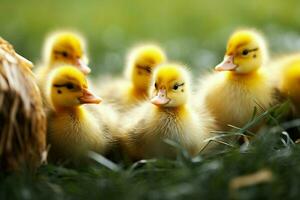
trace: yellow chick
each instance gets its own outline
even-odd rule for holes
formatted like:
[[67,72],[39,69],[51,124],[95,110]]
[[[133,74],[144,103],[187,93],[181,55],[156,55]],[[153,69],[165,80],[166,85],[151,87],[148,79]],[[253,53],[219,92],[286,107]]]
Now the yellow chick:
[[299,117],[300,111],[300,60],[300,54],[295,54],[297,55],[290,56],[286,58],[284,62],[281,62],[279,78],[277,86],[280,92],[284,97],[288,98],[292,101],[293,105],[293,110],[295,115]]
[[127,132],[125,141],[128,154],[134,159],[138,159],[158,157],[176,157],[176,149],[165,142],[166,139],[173,140],[183,147],[192,156],[196,155],[206,143],[204,140],[211,136],[211,130],[213,119],[204,111],[199,115],[190,103],[191,89],[190,76],[185,67],[175,64],[163,64],[157,68],[154,73],[150,91],[151,100],[135,108],[126,117],[128,126],[123,128]]
[[99,94],[105,99],[119,107],[120,110],[125,110],[136,104],[137,102],[146,100],[148,96],[148,92],[153,70],[154,70],[156,66],[166,61],[166,56],[163,50],[159,46],[151,44],[147,44],[136,47],[132,50],[130,52],[128,57],[127,64],[125,71],[125,78],[117,80],[113,82],[110,81],[110,85],[106,85],[99,89]]
[[[111,137],[110,135],[111,127],[107,120],[112,118],[110,115],[112,111],[99,107],[92,107],[82,104],[99,104],[101,99],[88,90],[87,82],[83,73],[77,69],[71,66],[63,66],[53,70],[50,75],[47,85],[47,95],[52,108],[48,113],[48,142],[51,146],[49,158],[55,161],[62,161],[69,160],[73,162],[85,157],[89,149],[100,153],[104,153]],[[96,109],[103,110],[98,112]]]
[[215,69],[217,72],[212,74],[201,80],[201,84],[199,90],[199,102],[204,104],[212,114],[222,131],[232,129],[227,125],[232,125],[238,127],[243,127],[252,117],[256,106],[259,115],[263,110],[267,110],[274,102],[273,101],[274,84],[269,77],[269,73],[265,73],[267,69],[263,67],[266,62],[268,57],[266,44],[264,39],[260,34],[253,30],[240,30],[233,33],[229,39],[227,46],[226,53],[223,62],[216,66]]
[[38,83],[43,93],[44,89],[44,85],[47,79],[48,74],[54,69],[58,66],[65,64],[71,65],[78,68],[80,70],[85,74],[90,73],[91,69],[87,66],[88,62],[86,54],[86,46],[85,41],[81,35],[74,32],[63,31],[61,32],[56,32],[51,34],[47,37],[45,42],[43,56],[42,65],[38,69],[36,74]]

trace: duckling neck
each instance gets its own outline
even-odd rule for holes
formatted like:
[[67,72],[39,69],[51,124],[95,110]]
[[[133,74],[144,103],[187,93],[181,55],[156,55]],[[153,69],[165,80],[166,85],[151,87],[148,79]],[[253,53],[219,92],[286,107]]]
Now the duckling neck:
[[80,106],[77,106],[73,107],[55,107],[56,114],[57,113],[64,114],[68,114],[74,116],[79,117],[83,116],[84,112],[84,109]]
[[237,73],[233,71],[233,72],[230,71],[226,73],[226,77],[229,79],[233,80],[237,80],[242,79],[240,80],[250,79],[250,80],[258,76],[260,76],[261,72],[260,74],[260,70],[256,70],[246,73]]
[[59,62],[54,60],[49,60],[47,65],[46,66],[48,70],[50,70],[58,67],[64,64],[71,64],[72,66],[72,63],[62,62],[64,61]]
[[172,107],[160,107],[154,106],[156,107],[156,111],[159,112],[163,112],[177,115],[181,117],[181,116],[185,115],[188,111],[188,107],[185,105],[180,105],[182,106]]

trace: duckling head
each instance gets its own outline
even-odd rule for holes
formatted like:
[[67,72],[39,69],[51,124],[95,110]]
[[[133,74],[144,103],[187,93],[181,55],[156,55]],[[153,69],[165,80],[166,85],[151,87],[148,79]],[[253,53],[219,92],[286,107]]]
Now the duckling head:
[[184,105],[187,103],[190,93],[189,87],[190,85],[190,77],[185,67],[177,64],[163,64],[156,69],[154,73],[153,78],[152,85],[150,91],[151,95],[151,103],[160,107],[179,107]]
[[72,32],[57,32],[52,34],[47,38],[44,49],[44,60],[51,66],[57,66],[63,64],[73,65],[79,69],[85,74],[90,73],[91,69],[87,66],[88,62],[86,55],[85,42],[82,36],[76,33]]
[[70,108],[82,105],[83,104],[98,104],[101,102],[101,98],[100,98],[95,95],[90,91],[88,89],[87,81],[84,74],[73,66],[62,66],[53,70],[50,76],[49,87],[48,93],[52,104],[54,108]]
[[126,72],[127,77],[130,79],[133,85],[136,89],[141,90],[148,91],[149,87],[151,81],[152,73],[156,66],[166,61],[166,56],[164,52],[159,46],[151,44],[147,44],[149,45],[145,45],[139,46],[133,49],[130,53],[128,59],[128,63],[127,67]]
[[260,34],[253,30],[240,30],[233,33],[229,39],[227,45],[226,53],[223,62],[222,62],[214,68],[217,71],[232,71],[239,74],[245,74],[250,73],[255,71],[263,65],[267,59],[267,49],[266,44],[264,38]]

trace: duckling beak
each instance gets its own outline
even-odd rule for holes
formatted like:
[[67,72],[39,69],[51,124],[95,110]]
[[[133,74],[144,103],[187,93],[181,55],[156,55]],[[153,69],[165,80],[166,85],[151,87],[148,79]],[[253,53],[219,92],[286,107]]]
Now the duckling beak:
[[214,70],[219,71],[234,71],[238,66],[234,64],[233,60],[234,58],[234,56],[230,55],[231,56],[226,55],[224,58],[224,60],[214,68],[216,69]]
[[80,70],[86,75],[90,73],[91,71],[91,70],[83,60],[79,59],[78,58],[77,62],[79,69]]
[[168,103],[169,103],[170,99],[168,98],[166,94],[166,90],[165,89],[161,89],[157,92],[159,93],[151,99],[151,103],[158,106],[160,105],[164,105]]
[[96,95],[92,93],[92,92],[85,88],[83,88],[83,96],[82,96],[78,99],[81,104],[98,104],[102,102],[102,99]]

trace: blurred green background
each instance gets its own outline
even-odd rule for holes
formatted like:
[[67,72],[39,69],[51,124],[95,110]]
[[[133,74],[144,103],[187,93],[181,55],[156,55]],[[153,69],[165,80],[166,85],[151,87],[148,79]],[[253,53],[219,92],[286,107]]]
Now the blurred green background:
[[80,1],[72,0],[55,0],[49,1],[29,0],[25,1],[17,0],[0,0],[0,30],[1,36],[10,41],[19,53],[37,64],[41,56],[41,51],[45,35],[51,31],[63,28],[71,28],[81,32],[87,37],[90,60],[90,65],[94,71],[94,75],[98,73],[120,73],[122,69],[127,49],[138,43],[146,41],[153,41],[162,45],[166,49],[170,59],[183,63],[196,70],[206,67],[212,67],[219,62],[222,58],[227,38],[232,31],[240,27],[254,27],[266,34],[272,54],[278,54],[300,50],[300,37],[299,33],[300,23],[300,1],[296,0],[225,0],[221,1],[213,0],[91,0]]

